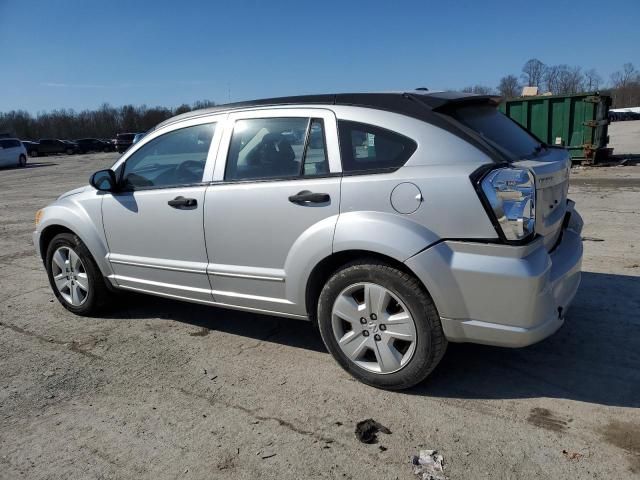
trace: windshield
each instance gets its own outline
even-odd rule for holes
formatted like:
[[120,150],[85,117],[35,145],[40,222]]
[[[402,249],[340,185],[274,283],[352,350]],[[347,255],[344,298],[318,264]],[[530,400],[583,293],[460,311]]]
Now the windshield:
[[517,158],[529,157],[537,154],[542,148],[541,142],[512,120],[500,112],[493,106],[475,106],[460,107],[454,111],[453,116],[468,127],[472,129],[484,139],[508,155]]

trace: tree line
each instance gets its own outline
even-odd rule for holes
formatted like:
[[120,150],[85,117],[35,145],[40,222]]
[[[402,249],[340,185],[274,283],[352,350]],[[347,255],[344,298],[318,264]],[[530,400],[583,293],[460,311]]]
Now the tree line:
[[[127,105],[115,107],[105,103],[97,109],[77,112],[71,109],[60,109],[33,115],[23,110],[14,110],[0,114],[0,133],[8,133],[21,139],[57,138],[66,139],[76,139],[86,137],[111,138],[120,132],[144,132],[161,122],[175,115],[197,109],[215,106],[216,102],[204,100],[190,104],[184,104],[174,109],[159,106],[155,107]],[[584,70],[580,67],[563,64],[557,65],[547,65],[535,57],[525,63],[519,76],[512,74],[502,77],[496,88],[480,85],[465,87],[462,91],[481,94],[498,94],[508,99],[520,96],[524,85],[538,87],[539,94],[549,92],[555,95],[562,95],[599,90],[612,96],[612,108],[640,106],[640,74],[631,63],[625,63],[622,69],[612,74],[607,85],[595,69]]]
[[119,107],[114,107],[106,103],[97,109],[77,112],[71,109],[59,109],[32,115],[28,112],[23,110],[14,110],[4,113],[0,113],[0,133],[8,133],[22,140],[48,138],[70,139],[89,138],[113,138],[117,133],[126,132],[145,132],[159,123],[173,116],[193,110],[215,106],[215,101],[203,100],[190,104],[185,104],[173,109],[159,106],[155,107],[127,105]]
[[566,64],[552,65],[547,65],[537,58],[529,59],[523,66],[520,75],[510,74],[503,76],[496,88],[480,85],[465,87],[462,91],[483,94],[497,94],[506,98],[512,98],[520,96],[524,86],[537,87],[539,94],[549,92],[554,95],[567,95],[598,90],[612,96],[612,108],[631,107],[640,106],[640,72],[636,70],[632,63],[625,63],[622,69],[611,74],[608,85],[604,82],[602,76],[594,69],[583,70],[580,66],[570,66]]

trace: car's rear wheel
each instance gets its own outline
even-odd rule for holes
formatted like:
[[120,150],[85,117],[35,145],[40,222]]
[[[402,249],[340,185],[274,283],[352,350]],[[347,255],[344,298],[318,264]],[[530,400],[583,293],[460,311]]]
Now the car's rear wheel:
[[104,278],[86,246],[77,236],[70,233],[61,233],[54,237],[48,246],[45,262],[49,281],[56,297],[63,306],[70,311],[79,315],[90,315],[99,311],[106,303],[110,293],[106,286]]
[[342,367],[360,381],[376,387],[395,390],[408,388],[424,380],[434,369],[444,354],[447,344],[436,309],[429,295],[415,277],[395,267],[373,260],[351,263],[338,271],[328,281],[321,292],[318,304],[318,318],[319,328],[325,345]]
[[28,153],[30,157],[36,157],[38,156],[38,152],[37,150],[33,150]]
[[25,167],[27,162],[27,159],[25,155],[23,154],[22,153],[19,157],[18,162],[18,166],[21,167]]
[[69,149],[66,150],[67,155],[72,155],[74,152],[74,150],[69,148]]

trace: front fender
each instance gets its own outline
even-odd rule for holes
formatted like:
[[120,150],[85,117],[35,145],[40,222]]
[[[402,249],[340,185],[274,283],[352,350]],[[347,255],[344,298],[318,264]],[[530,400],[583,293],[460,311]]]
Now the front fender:
[[43,257],[46,252],[40,252],[40,240],[43,234],[48,228],[60,226],[70,230],[82,240],[89,250],[104,276],[108,276],[113,273],[110,265],[106,258],[108,249],[102,224],[101,207],[101,197],[97,195],[89,199],[77,200],[73,197],[62,199],[44,208],[42,216],[33,236],[34,244],[39,255]]

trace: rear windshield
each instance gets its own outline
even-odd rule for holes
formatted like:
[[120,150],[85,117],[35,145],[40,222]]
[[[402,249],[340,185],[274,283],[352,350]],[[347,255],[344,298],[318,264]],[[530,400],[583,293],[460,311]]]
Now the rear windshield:
[[452,115],[459,121],[476,132],[484,139],[508,155],[518,158],[534,156],[540,151],[541,143],[537,139],[516,123],[492,106],[475,106],[457,108]]

